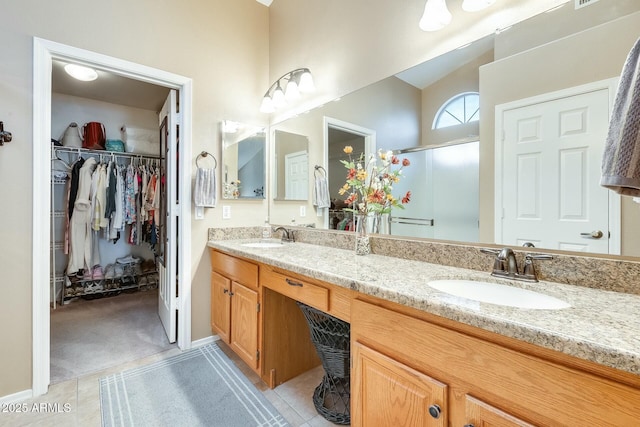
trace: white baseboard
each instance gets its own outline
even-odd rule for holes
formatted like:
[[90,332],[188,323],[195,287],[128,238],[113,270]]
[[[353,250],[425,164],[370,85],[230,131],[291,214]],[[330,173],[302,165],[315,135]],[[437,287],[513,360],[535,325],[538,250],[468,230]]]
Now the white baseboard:
[[195,341],[192,341],[191,348],[195,348],[201,346],[212,343],[219,340],[219,336],[215,335],[211,335],[213,336],[206,337]]
[[33,397],[33,393],[31,389],[30,389],[8,395],[0,397],[0,404],[7,404],[14,403],[29,399]]

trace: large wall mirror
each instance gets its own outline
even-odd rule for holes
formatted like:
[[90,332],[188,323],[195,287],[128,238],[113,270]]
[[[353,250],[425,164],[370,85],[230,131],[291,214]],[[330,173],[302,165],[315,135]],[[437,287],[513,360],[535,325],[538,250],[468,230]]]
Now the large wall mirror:
[[[338,206],[341,200],[333,194],[344,184],[344,168],[331,165],[341,157],[333,144],[344,144],[330,129],[338,122],[340,131],[369,130],[377,148],[396,150],[413,160],[398,188],[399,193],[410,189],[414,196],[407,209],[393,212],[393,216],[416,219],[415,224],[391,223],[391,234],[467,242],[519,245],[529,240],[541,248],[640,257],[640,206],[627,197],[620,198],[602,188],[603,199],[595,203],[582,187],[599,185],[599,164],[616,83],[628,52],[640,35],[640,4],[637,0],[600,1],[576,10],[572,1],[552,11],[535,16],[518,24],[347,95],[304,114],[272,125],[272,129],[304,135],[308,138],[310,165],[323,165],[329,172],[330,193]],[[474,119],[454,119],[451,126],[433,126],[448,102],[468,93],[479,93],[479,115]],[[545,209],[557,218],[553,227],[571,229],[575,239],[570,242],[554,238],[555,232],[547,233],[537,216]],[[542,123],[552,119],[557,121],[549,127],[560,131],[555,150],[539,156]],[[297,214],[298,206],[272,203],[270,213],[272,223],[286,223]],[[313,218],[317,227],[331,228],[331,209],[317,211]],[[583,95],[595,92],[599,95],[582,103]],[[505,214],[515,220],[508,227],[504,225]],[[560,185],[551,191],[545,178]],[[580,102],[563,104],[564,100],[576,98]],[[512,147],[526,147],[531,150],[519,152]],[[468,109],[478,107],[469,100]],[[589,223],[597,215],[599,223]],[[511,147],[504,138],[515,141]],[[582,140],[571,139],[580,133]],[[604,236],[596,238],[601,229]],[[585,149],[587,142],[594,148]]]
[[266,159],[266,133],[264,128],[231,121],[223,121],[221,125],[222,131],[222,198],[227,199],[265,199]]

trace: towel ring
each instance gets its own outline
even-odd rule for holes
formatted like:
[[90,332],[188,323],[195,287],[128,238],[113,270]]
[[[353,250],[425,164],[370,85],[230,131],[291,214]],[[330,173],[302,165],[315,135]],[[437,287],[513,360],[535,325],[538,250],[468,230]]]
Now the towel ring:
[[203,151],[197,156],[196,161],[196,167],[200,168],[199,167],[198,160],[201,158],[206,158],[204,157],[210,156],[212,157],[215,163],[214,164],[214,169],[216,169],[218,164],[217,163],[217,159],[211,154],[205,151]]
[[315,165],[314,168],[314,177],[318,178],[317,172],[319,172],[325,176],[327,175],[326,171],[323,167],[319,165]]

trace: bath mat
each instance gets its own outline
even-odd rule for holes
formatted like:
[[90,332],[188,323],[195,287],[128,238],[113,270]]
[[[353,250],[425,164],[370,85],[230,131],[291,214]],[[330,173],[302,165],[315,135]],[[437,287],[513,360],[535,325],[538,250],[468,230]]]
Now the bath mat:
[[227,427],[268,426],[290,426],[275,408],[222,351],[215,342],[164,360],[104,377],[100,379],[100,391],[102,420],[103,426],[221,426]]

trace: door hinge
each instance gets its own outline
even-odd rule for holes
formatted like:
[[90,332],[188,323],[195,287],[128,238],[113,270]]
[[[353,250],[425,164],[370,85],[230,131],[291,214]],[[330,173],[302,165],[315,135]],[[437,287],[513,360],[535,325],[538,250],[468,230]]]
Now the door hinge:
[[257,312],[260,312],[260,304],[258,301],[257,306]]
[[260,360],[260,352],[258,349],[256,352],[256,360]]

